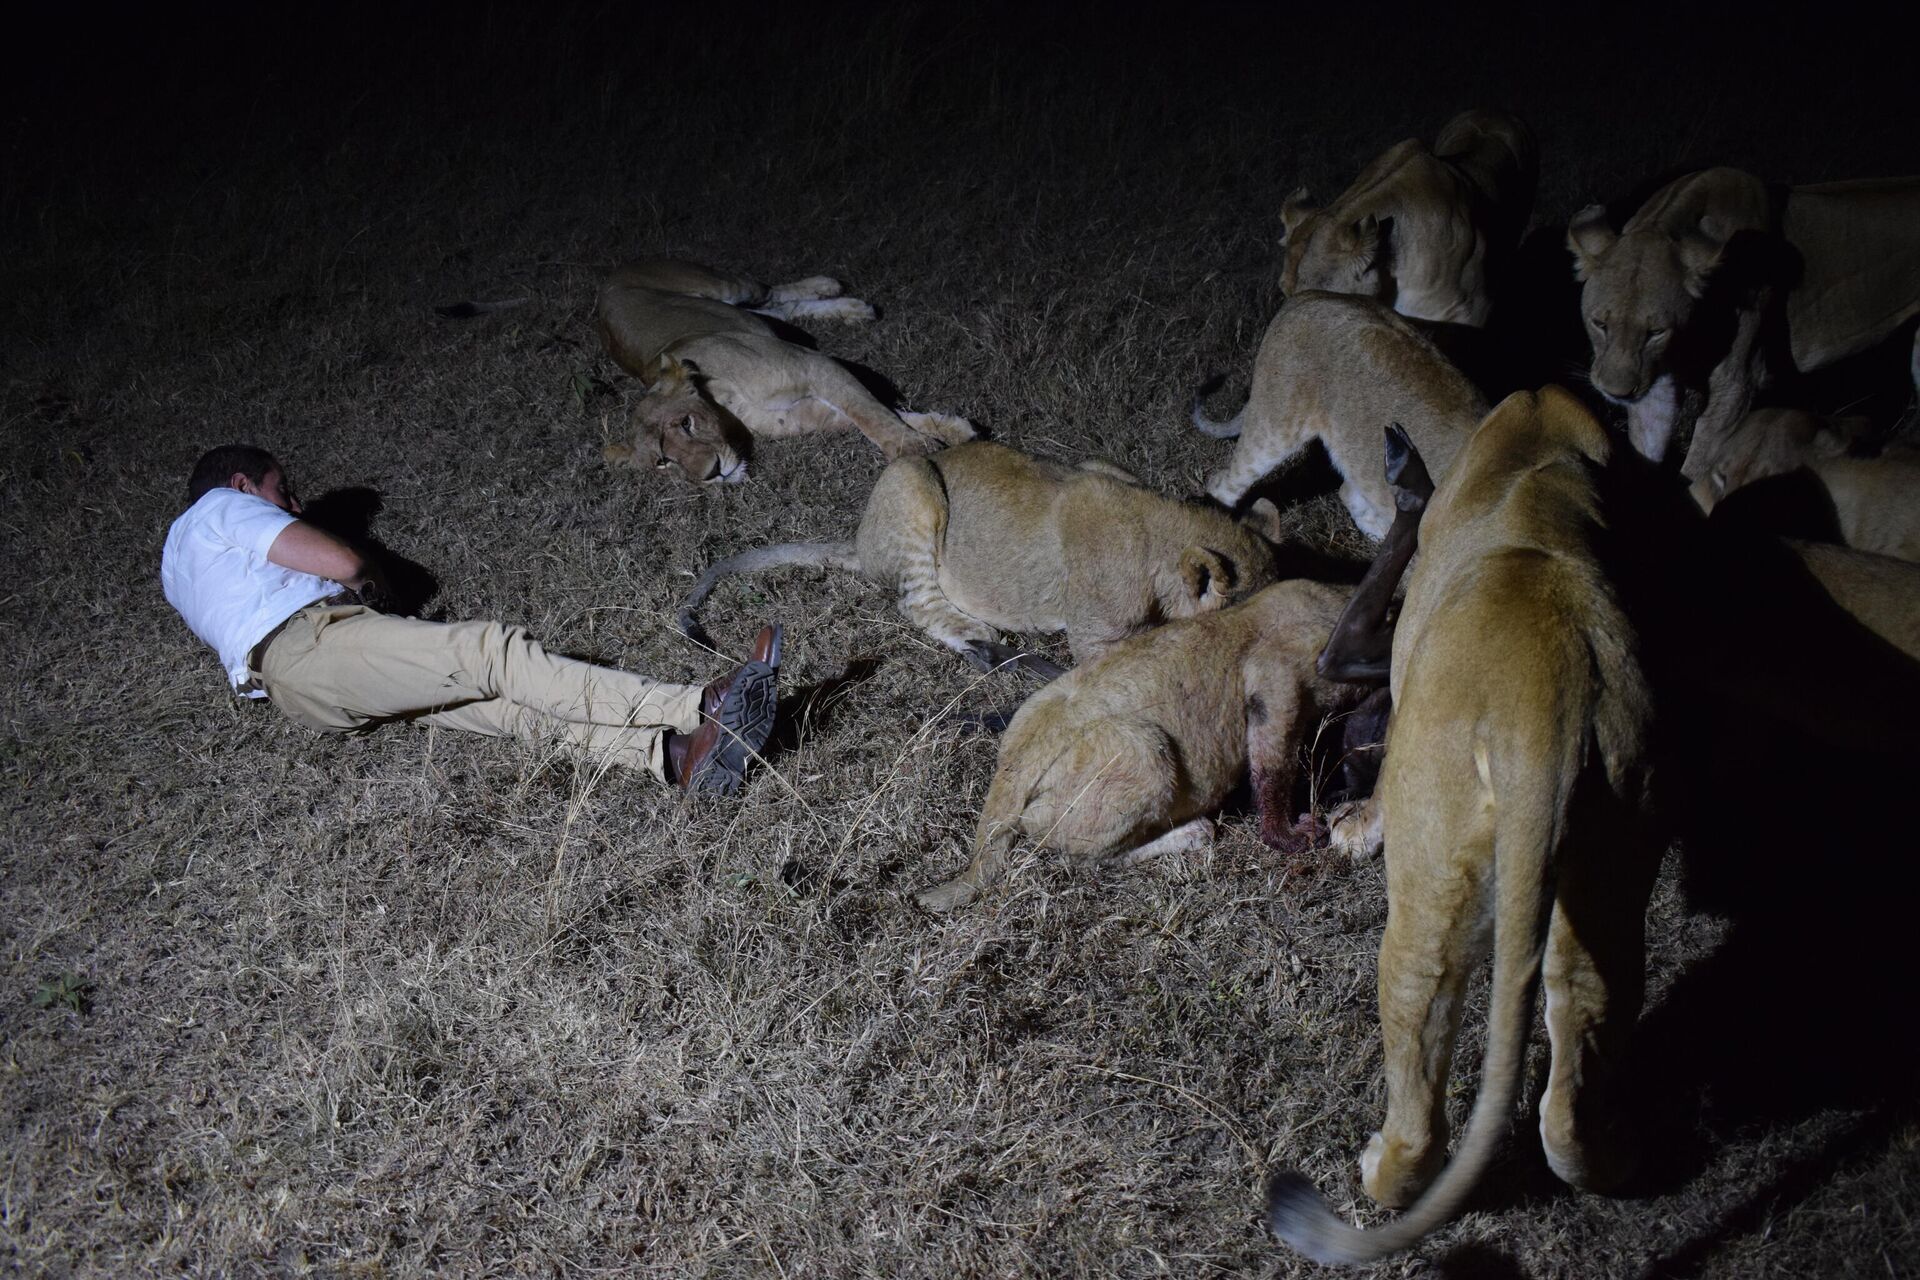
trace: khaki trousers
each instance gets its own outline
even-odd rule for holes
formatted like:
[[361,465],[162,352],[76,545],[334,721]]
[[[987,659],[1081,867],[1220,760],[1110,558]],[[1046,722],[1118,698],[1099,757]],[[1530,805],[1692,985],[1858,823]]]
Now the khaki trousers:
[[384,615],[358,605],[316,605],[298,611],[267,646],[255,675],[277,709],[294,721],[323,732],[356,732],[399,719],[490,735],[556,741],[579,756],[647,770],[664,780],[663,731],[689,732],[698,727],[701,686],[675,684],[549,654],[520,627],[482,621],[444,624]]

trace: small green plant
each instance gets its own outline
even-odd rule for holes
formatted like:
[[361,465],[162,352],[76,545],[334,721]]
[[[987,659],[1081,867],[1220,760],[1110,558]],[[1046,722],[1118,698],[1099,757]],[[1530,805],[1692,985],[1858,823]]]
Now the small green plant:
[[91,1002],[92,982],[77,972],[69,970],[55,978],[42,982],[34,993],[33,1004],[36,1008],[64,1007],[77,1014],[88,1013]]

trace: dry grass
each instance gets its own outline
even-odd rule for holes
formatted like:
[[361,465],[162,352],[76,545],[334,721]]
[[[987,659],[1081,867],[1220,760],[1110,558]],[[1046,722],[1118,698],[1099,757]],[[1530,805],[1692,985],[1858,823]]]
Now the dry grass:
[[[363,485],[382,495],[376,535],[438,575],[435,615],[520,620],[553,645],[676,678],[719,669],[671,631],[671,608],[697,566],[760,541],[847,536],[881,459],[852,437],[764,446],[748,486],[693,493],[597,461],[622,388],[585,320],[596,277],[620,257],[669,251],[777,278],[828,271],[883,309],[875,326],[818,330],[824,346],[892,377],[913,405],[965,412],[1020,448],[1113,457],[1167,492],[1194,493],[1224,449],[1184,427],[1187,389],[1209,372],[1243,373],[1275,300],[1277,202],[1298,181],[1330,194],[1372,152],[1475,101],[1512,105],[1541,133],[1543,224],[1664,168],[1706,156],[1806,180],[1910,168],[1907,119],[1907,76],[1885,40],[1844,55],[1792,30],[1737,38],[1706,22],[1645,71],[1639,38],[1559,34],[1534,17],[1501,39],[1437,29],[1382,42],[1369,27],[1181,9],[1099,41],[1077,33],[1101,11],[812,9],[726,18],[466,15],[456,30],[252,36],[225,22],[126,37],[155,56],[118,89],[53,71],[9,138],[0,415],[0,630],[13,660],[0,700],[0,1260],[25,1273],[94,1274],[1180,1275],[1307,1272],[1262,1236],[1257,1188],[1271,1165],[1298,1165],[1367,1218],[1351,1164],[1382,1105],[1372,961],[1385,911],[1380,870],[1279,862],[1235,816],[1207,855],[1094,883],[1037,858],[972,910],[933,921],[905,896],[959,865],[995,747],[938,714],[1007,706],[1027,685],[980,679],[901,621],[882,594],[846,577],[794,571],[728,585],[704,615],[723,643],[784,620],[795,726],[739,803],[682,803],[652,780],[583,769],[540,749],[401,729],[326,740],[222,696],[217,670],[157,591],[158,547],[192,458],[209,444],[251,438],[282,452],[309,492]],[[1786,928],[1757,961],[1728,915],[1694,913],[1670,876],[1654,907],[1648,1079],[1660,1177],[1618,1202],[1566,1194],[1545,1173],[1527,1122],[1476,1210],[1387,1275],[1911,1275],[1919,1264],[1911,1075],[1860,1080],[1849,1054],[1910,1062],[1905,995],[1817,1018],[1854,958]],[[1733,82],[1730,60],[1775,84],[1801,55],[1845,74],[1805,103]],[[1779,993],[1778,1007],[1742,1031],[1697,1017],[1705,993]],[[1339,508],[1320,495],[1295,510],[1301,539],[1357,551]],[[432,303],[527,295],[527,307],[460,324],[435,318]],[[1826,869],[1882,846],[1830,834],[1803,859]],[[1798,1089],[1742,1088],[1757,1055],[1794,1065]],[[32,997],[66,972],[88,981],[85,1013]]]

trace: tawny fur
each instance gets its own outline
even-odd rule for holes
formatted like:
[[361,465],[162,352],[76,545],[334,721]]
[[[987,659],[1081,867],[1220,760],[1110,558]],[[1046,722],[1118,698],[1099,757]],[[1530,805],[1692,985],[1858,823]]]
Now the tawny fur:
[[1238,438],[1229,462],[1209,479],[1208,493],[1230,509],[1267,475],[1319,440],[1342,478],[1341,497],[1359,528],[1371,538],[1382,538],[1392,523],[1395,502],[1384,474],[1384,429],[1393,422],[1402,423],[1436,479],[1443,477],[1459,449],[1487,411],[1482,394],[1421,332],[1385,305],[1362,297],[1306,292],[1287,300],[1269,324],[1256,357],[1247,403],[1232,421],[1214,424],[1194,409],[1193,424],[1208,435]]
[[[1920,662],[1920,565],[1910,560],[1823,543],[1793,542],[1789,545],[1831,601],[1870,633],[1913,661]],[[1860,746],[1866,735],[1854,735],[1851,740],[1836,745]]]
[[1537,151],[1531,134],[1519,120],[1502,112],[1466,111],[1447,123],[1431,150],[1419,140],[1400,141],[1368,165],[1341,196],[1323,210],[1309,207],[1304,187],[1291,195],[1281,208],[1286,243],[1281,286],[1288,296],[1311,290],[1363,295],[1389,304],[1405,316],[1484,327],[1491,309],[1488,287],[1489,262],[1511,252],[1527,222],[1537,180]]
[[[1784,358],[1801,373],[1824,366],[1885,340],[1920,311],[1920,177],[1837,183],[1777,190],[1741,170],[1718,168],[1687,174],[1655,193],[1616,233],[1607,223],[1603,206],[1589,206],[1571,221],[1567,241],[1582,288],[1581,309],[1594,350],[1590,377],[1596,389],[1627,408],[1629,439],[1642,456],[1661,461],[1677,443],[1687,442],[1681,472],[1696,481],[1751,406],[1755,392],[1783,369],[1770,366],[1764,334],[1770,323],[1784,325]],[[1759,267],[1758,279],[1703,308],[1717,274],[1732,270],[1735,257]]]
[[[1602,532],[1594,475],[1606,462],[1610,443],[1598,423],[1565,392],[1550,388],[1503,401],[1470,440],[1429,507],[1392,658],[1395,704],[1379,798],[1386,848],[1389,912],[1378,968],[1388,1095],[1387,1119],[1360,1159],[1364,1187],[1376,1201],[1409,1210],[1389,1227],[1363,1232],[1341,1221],[1295,1176],[1275,1179],[1269,1223],[1281,1239],[1322,1262],[1358,1263],[1406,1248],[1455,1212],[1487,1166],[1506,1128],[1522,1077],[1536,980],[1544,981],[1553,1066],[1540,1109],[1548,1165],[1576,1187],[1616,1186],[1632,1158],[1613,1123],[1612,1085],[1642,994],[1644,912],[1662,845],[1645,824],[1650,697],[1636,658],[1637,642],[1593,547]],[[1461,1147],[1447,1160],[1446,1084],[1469,977],[1491,948],[1490,1023],[1478,1097]]]
[[874,313],[866,302],[843,296],[837,280],[813,277],[770,288],[743,276],[726,276],[684,261],[651,258],[619,268],[602,286],[596,304],[596,324],[611,357],[648,386],[632,415],[632,441],[607,447],[608,461],[675,472],[698,483],[745,481],[749,436],[780,438],[820,432],[858,431],[891,458],[971,439],[975,433],[965,418],[897,411],[881,403],[852,373],[825,355],[781,338],[762,317],[870,320]]
[[1314,659],[1347,598],[1341,588],[1296,579],[1269,586],[1244,603],[1206,616],[1171,623],[1126,641],[1035,694],[1021,707],[1006,731],[975,836],[971,863],[957,878],[917,895],[920,904],[939,911],[957,907],[1003,876],[1015,843],[1023,838],[1094,867],[1189,847],[1207,838],[1207,819],[1251,768],[1263,839],[1278,848],[1299,849],[1311,838],[1295,833],[1288,810],[1301,751],[1320,718],[1354,704],[1366,691],[1317,676]]
[[899,610],[918,628],[981,667],[1001,662],[1001,633],[1066,633],[1075,661],[1087,662],[1115,643],[1151,625],[1217,610],[1274,581],[1274,550],[1260,528],[1206,505],[1177,502],[1146,489],[1112,464],[1091,461],[1076,467],[1028,456],[992,442],[972,442],[929,457],[896,459],[877,480],[853,543],[789,544],[746,552],[710,567],[680,607],[681,629],[694,633],[694,611],[725,576],[788,564],[825,564],[854,571],[899,593]]
[[1710,511],[1722,500],[1754,482],[1806,468],[1829,497],[1841,536],[1851,548],[1920,562],[1920,450],[1895,445],[1874,456],[1854,456],[1849,449],[1860,428],[1857,420],[1826,421],[1801,409],[1768,409],[1751,412],[1711,458],[1691,491],[1703,510]]

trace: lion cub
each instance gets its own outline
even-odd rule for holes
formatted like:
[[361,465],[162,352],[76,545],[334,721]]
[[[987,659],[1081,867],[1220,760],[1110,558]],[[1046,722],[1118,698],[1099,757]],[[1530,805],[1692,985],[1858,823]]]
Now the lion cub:
[[[984,671],[1012,660],[1049,679],[1061,668],[998,642],[1002,632],[1066,632],[1075,660],[1084,662],[1145,627],[1222,608],[1274,581],[1274,554],[1264,531],[1214,508],[1162,498],[1110,463],[1088,462],[1076,467],[1034,458],[993,442],[972,442],[929,457],[896,459],[877,480],[853,542],[785,544],[744,552],[710,566],[680,606],[679,625],[690,637],[702,634],[693,613],[723,577],[786,565],[817,565],[849,570],[900,592],[899,608],[909,621]],[[1258,514],[1276,518],[1270,503]]]
[[647,391],[632,413],[632,443],[608,446],[608,461],[672,471],[699,483],[747,480],[747,436],[782,437],[856,429],[891,458],[974,438],[967,420],[949,415],[896,412],[880,402],[853,374],[828,356],[780,338],[760,314],[791,320],[805,317],[867,321],[875,314],[867,302],[843,296],[838,281],[814,276],[770,289],[746,277],[724,276],[693,263],[652,258],[622,266],[601,286],[596,307],[596,324],[609,353],[620,366],[647,383]]
[[1127,641],[1044,688],[1022,705],[1006,731],[975,837],[971,863],[958,877],[916,896],[921,905],[940,912],[958,906],[1004,875],[1013,845],[1023,835],[1084,864],[1112,864],[1195,847],[1210,838],[1210,815],[1251,767],[1262,839],[1279,849],[1298,850],[1306,841],[1289,820],[1289,802],[1305,736],[1321,717],[1350,707],[1365,691],[1318,677],[1313,663],[1347,597],[1344,589],[1294,579],[1267,587],[1248,601],[1209,616],[1174,622]]
[[1384,473],[1383,428],[1401,422],[1436,478],[1443,476],[1462,444],[1487,411],[1480,392],[1427,337],[1385,305],[1368,299],[1325,293],[1303,293],[1284,303],[1268,326],[1256,357],[1248,400],[1238,415],[1224,424],[1210,421],[1195,403],[1191,418],[1196,428],[1216,438],[1238,438],[1231,459],[1209,479],[1208,493],[1231,510],[1256,483],[1319,439],[1343,480],[1339,493],[1357,526],[1373,540],[1386,536],[1396,507]]
[[[1388,1095],[1387,1119],[1360,1159],[1364,1188],[1383,1205],[1412,1207],[1390,1227],[1362,1232],[1336,1217],[1298,1174],[1280,1174],[1270,1187],[1269,1225],[1279,1238],[1320,1262],[1361,1263],[1407,1247],[1457,1210],[1491,1159],[1522,1083],[1536,980],[1544,983],[1552,1065],[1540,1111],[1548,1163],[1563,1180],[1581,1188],[1617,1185],[1631,1161],[1613,1125],[1611,1089],[1643,995],[1644,915],[1662,847],[1647,819],[1651,698],[1637,655],[1639,642],[1600,563],[1604,527],[1595,482],[1611,451],[1607,433],[1567,392],[1551,387],[1505,399],[1471,438],[1424,514],[1420,555],[1393,643],[1394,712],[1380,785],[1390,908],[1379,957],[1379,995]],[[1490,1022],[1479,1094],[1460,1148],[1447,1160],[1446,1083],[1469,975],[1490,946],[1493,958]]]
[[1529,130],[1518,119],[1499,111],[1473,110],[1458,115],[1443,128],[1431,150],[1414,138],[1397,143],[1368,165],[1341,196],[1323,210],[1309,206],[1305,187],[1294,192],[1282,205],[1285,251],[1281,288],[1289,297],[1309,289],[1360,295],[1386,302],[1403,315],[1431,321],[1485,326],[1491,309],[1487,275],[1516,245],[1528,219],[1537,180],[1537,150]]

